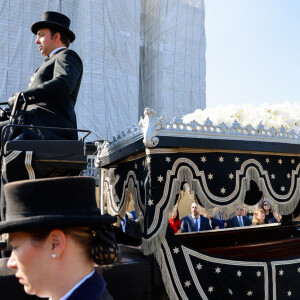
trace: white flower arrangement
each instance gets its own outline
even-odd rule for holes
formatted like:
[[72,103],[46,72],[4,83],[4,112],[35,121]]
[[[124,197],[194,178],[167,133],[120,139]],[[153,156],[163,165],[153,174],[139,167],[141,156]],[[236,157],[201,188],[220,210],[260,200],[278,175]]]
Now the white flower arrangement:
[[249,104],[237,105],[222,105],[211,108],[206,108],[205,110],[197,109],[193,113],[183,116],[183,123],[187,124],[193,121],[202,124],[209,118],[215,126],[224,122],[227,126],[231,126],[235,121],[239,122],[244,127],[250,125],[256,129],[260,123],[267,129],[274,128],[279,131],[283,128],[287,131],[291,131],[293,130],[298,133],[300,132],[300,103],[295,102],[293,105],[288,102],[281,104],[274,104],[272,105],[264,104],[260,106],[254,106]]

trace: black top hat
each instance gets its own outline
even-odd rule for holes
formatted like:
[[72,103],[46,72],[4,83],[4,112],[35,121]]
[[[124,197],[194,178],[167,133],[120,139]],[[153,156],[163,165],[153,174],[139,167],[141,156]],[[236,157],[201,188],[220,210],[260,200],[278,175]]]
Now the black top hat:
[[6,184],[4,187],[6,206],[5,221],[0,222],[0,234],[12,232],[42,229],[73,227],[83,227],[88,226],[96,229],[105,228],[110,224],[116,222],[116,218],[108,215],[101,215],[96,203],[95,194],[95,180],[91,177],[62,177],[56,178],[18,181]]
[[70,23],[70,19],[66,16],[60,13],[56,12],[48,11],[49,12],[44,12],[42,16],[42,21],[37,22],[32,24],[31,29],[31,30],[34,34],[38,34],[37,33],[40,28],[48,28],[56,30],[59,32],[67,34],[70,38],[70,42],[73,42],[75,39],[75,34],[69,29]]

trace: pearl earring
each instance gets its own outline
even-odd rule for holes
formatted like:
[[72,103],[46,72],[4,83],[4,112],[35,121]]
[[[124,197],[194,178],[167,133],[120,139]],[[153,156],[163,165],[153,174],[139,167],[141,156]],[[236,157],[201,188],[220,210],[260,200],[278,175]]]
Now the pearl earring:
[[56,254],[52,254],[51,257],[55,259],[56,258]]

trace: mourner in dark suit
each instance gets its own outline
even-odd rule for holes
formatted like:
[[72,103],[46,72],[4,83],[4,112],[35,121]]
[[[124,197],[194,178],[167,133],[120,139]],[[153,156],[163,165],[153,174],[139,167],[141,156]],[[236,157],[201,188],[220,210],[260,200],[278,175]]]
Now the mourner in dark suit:
[[[7,266],[15,271],[16,276],[27,294],[49,299],[83,300],[108,300],[112,298],[106,288],[106,283],[100,272],[95,268],[95,264],[100,265],[113,263],[117,259],[118,248],[111,231],[111,224],[116,222],[116,218],[108,215],[100,215],[95,198],[95,180],[91,177],[82,177],[66,177],[18,181],[6,184],[4,190],[8,205],[7,206],[5,221],[0,222],[0,234],[8,233],[12,251]],[[11,299],[16,299],[13,291],[11,291]]]
[[[11,108],[17,100],[19,108],[25,101],[26,105],[26,110],[23,117],[24,121],[24,125],[30,125],[69,128],[77,129],[76,117],[74,109],[81,81],[83,70],[82,62],[77,53],[72,50],[68,49],[70,43],[74,41],[76,35],[69,29],[70,19],[64,15],[56,12],[45,12],[42,17],[42,21],[34,23],[31,27],[32,32],[37,35],[36,42],[42,55],[47,57],[45,61],[36,71],[32,77],[28,89],[24,90],[18,98],[16,94],[11,97],[8,102]],[[49,140],[66,139],[77,139],[77,133],[68,131],[41,130],[23,129],[19,139],[45,139]]]
[[243,216],[243,208],[239,206],[237,207],[236,208],[236,216],[228,220],[227,224],[227,228],[238,227],[250,226],[251,225],[251,221],[250,220],[247,216]]
[[135,238],[141,238],[142,236],[140,228],[139,223],[128,217],[128,213],[127,212],[121,222],[121,227],[122,231],[131,236]]
[[181,225],[182,233],[187,232],[193,232],[206,230],[210,230],[212,229],[210,223],[209,224],[209,219],[199,214],[198,206],[197,203],[192,203],[191,208],[191,214],[181,219]]

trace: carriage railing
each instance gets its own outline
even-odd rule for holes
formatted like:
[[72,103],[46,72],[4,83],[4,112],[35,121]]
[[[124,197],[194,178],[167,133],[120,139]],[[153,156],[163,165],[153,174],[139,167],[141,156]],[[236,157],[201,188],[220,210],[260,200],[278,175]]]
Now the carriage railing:
[[[0,154],[3,154],[4,149],[4,145],[7,140],[5,140],[5,135],[8,129],[11,128],[28,128],[44,130],[65,131],[76,132],[80,132],[87,133],[79,140],[84,142],[85,138],[92,132],[88,130],[70,128],[52,127],[43,126],[23,125],[11,124],[7,124],[9,125],[4,126],[2,131],[1,134],[1,149],[2,153]],[[84,154],[85,156],[86,149],[84,149]]]

